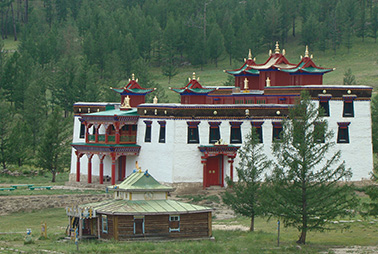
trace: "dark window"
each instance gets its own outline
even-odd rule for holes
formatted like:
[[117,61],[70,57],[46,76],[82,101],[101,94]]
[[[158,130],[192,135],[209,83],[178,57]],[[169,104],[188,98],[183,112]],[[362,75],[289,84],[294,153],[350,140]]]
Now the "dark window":
[[220,140],[220,130],[219,128],[220,122],[209,122],[210,126],[209,139],[209,143],[215,143]]
[[145,142],[151,142],[151,127],[152,121],[144,121],[146,125],[145,140]]
[[349,143],[349,132],[348,127],[350,123],[348,122],[341,122],[343,123],[338,123],[339,126],[338,129],[337,143]]
[[164,121],[158,121],[158,122],[160,125],[159,139],[159,143],[165,143],[166,129],[166,122]]
[[85,124],[81,123],[80,129],[80,133],[79,138],[85,138]]
[[102,219],[102,232],[104,233],[108,233],[108,222],[107,215],[101,215]]
[[325,134],[326,128],[325,130],[326,124],[325,122],[316,122],[314,125],[314,139],[316,143],[325,143]]
[[354,106],[353,101],[344,101],[343,113],[343,117],[354,117]]
[[199,143],[199,135],[198,126],[199,122],[187,122],[188,126],[188,143]]
[[282,124],[281,122],[275,122],[271,123],[273,124],[273,142],[276,141],[282,140],[281,139],[281,133],[283,129]]
[[180,216],[178,215],[170,215],[169,220],[169,232],[180,232]]
[[230,143],[242,143],[242,139],[241,130],[240,125],[241,127],[242,122],[230,122],[231,128]]
[[330,116],[329,103],[328,99],[327,101],[319,101],[319,107],[323,109],[324,110],[323,112],[323,116]]
[[94,125],[92,125],[92,135],[96,135],[96,126]]
[[262,126],[263,122],[251,122],[252,126],[255,130],[259,140],[259,143],[263,143],[263,133]]

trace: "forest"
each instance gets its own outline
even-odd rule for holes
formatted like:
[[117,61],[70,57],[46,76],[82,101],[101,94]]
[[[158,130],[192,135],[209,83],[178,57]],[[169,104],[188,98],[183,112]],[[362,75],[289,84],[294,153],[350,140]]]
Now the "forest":
[[143,87],[157,87],[161,103],[169,100],[160,85],[151,78],[150,69],[157,68],[169,79],[177,74],[183,66],[191,65],[201,69],[207,65],[217,65],[221,58],[226,59],[230,65],[243,59],[250,48],[255,54],[272,48],[277,40],[283,47],[292,38],[319,51],[331,50],[336,55],[341,46],[351,50],[356,39],[363,41],[368,38],[378,39],[378,1],[374,0],[243,0],[53,0],[0,0],[1,39],[17,41],[17,50],[5,50],[2,42],[0,56],[0,162],[2,169],[14,167],[42,168],[56,173],[69,165],[70,159],[69,143],[72,132],[72,104],[79,101],[119,101],[118,96],[108,88],[121,86],[134,72]]

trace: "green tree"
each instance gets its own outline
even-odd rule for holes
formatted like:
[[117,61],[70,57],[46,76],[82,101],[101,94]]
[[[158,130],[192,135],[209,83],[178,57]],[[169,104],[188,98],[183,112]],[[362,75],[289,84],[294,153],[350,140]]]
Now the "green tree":
[[43,136],[37,153],[38,155],[38,165],[45,170],[52,173],[52,182],[55,182],[55,177],[57,172],[63,172],[65,167],[68,166],[69,161],[70,149],[69,144],[70,140],[70,136],[69,119],[62,116],[62,112],[59,108],[55,108],[48,118],[46,122],[44,135]]
[[356,80],[354,74],[353,76],[352,71],[349,67],[345,73],[344,72],[343,85],[354,85],[356,84]]
[[262,204],[262,199],[263,195],[261,187],[263,179],[262,176],[270,168],[271,162],[267,158],[263,150],[263,144],[259,143],[259,137],[255,128],[252,128],[250,133],[248,134],[242,147],[238,152],[240,159],[239,165],[236,168],[238,178],[238,182],[234,182],[229,177],[225,178],[229,187],[222,197],[225,204],[231,207],[234,212],[242,215],[251,218],[250,231],[254,231],[254,221],[256,216],[264,215],[264,207]]
[[372,125],[372,133],[373,151],[374,153],[378,153],[378,95],[374,95],[372,99],[371,105]]
[[329,149],[335,144],[329,140],[334,134],[328,130],[327,121],[320,117],[318,107],[310,101],[310,96],[308,92],[302,92],[300,101],[290,110],[288,119],[283,122],[284,129],[281,135],[281,141],[273,143],[272,149],[276,158],[276,164],[271,176],[266,179],[271,188],[266,193],[266,204],[269,208],[270,214],[281,219],[285,226],[292,226],[297,228],[300,233],[298,244],[306,244],[307,231],[321,230],[327,229],[327,222],[339,216],[345,216],[349,214],[356,201],[352,188],[347,184],[340,184],[340,180],[349,179],[352,175],[351,170],[345,168],[345,162],[339,162],[341,155],[340,151],[333,154]]
[[4,169],[5,169],[9,159],[8,157],[9,151],[8,147],[9,145],[9,141],[10,127],[11,121],[10,123],[11,115],[11,108],[8,102],[3,101],[5,100],[0,100],[0,162],[3,168]]
[[220,29],[217,23],[216,22],[213,26],[209,36],[207,45],[209,49],[209,58],[215,62],[215,66],[217,67],[219,57],[223,54],[224,50],[224,39]]

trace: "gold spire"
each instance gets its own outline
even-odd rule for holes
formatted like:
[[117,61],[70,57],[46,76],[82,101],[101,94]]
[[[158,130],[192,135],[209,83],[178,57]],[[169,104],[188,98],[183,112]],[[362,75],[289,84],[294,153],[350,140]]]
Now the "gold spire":
[[132,80],[135,80],[135,76],[133,72],[132,75]]
[[252,60],[252,56],[251,49],[249,49],[248,60]]
[[269,56],[273,55],[272,54],[272,50],[270,48],[269,52]]
[[285,49],[284,48],[282,51],[282,53],[285,57],[286,53]]
[[309,57],[309,54],[308,45],[306,45],[305,54],[304,58],[305,57]]
[[192,79],[195,80],[196,79],[195,72],[193,72],[193,76]]
[[277,40],[275,47],[276,46],[275,50],[275,54],[279,54],[280,53],[279,44]]

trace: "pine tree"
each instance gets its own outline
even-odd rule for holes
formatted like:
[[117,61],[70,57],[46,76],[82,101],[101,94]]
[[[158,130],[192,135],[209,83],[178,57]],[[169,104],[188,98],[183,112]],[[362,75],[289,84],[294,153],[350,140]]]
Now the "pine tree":
[[271,214],[280,218],[286,226],[296,227],[300,233],[298,244],[306,244],[307,231],[322,230],[327,229],[327,222],[339,216],[344,216],[348,214],[351,207],[355,205],[356,200],[352,190],[348,184],[340,184],[339,181],[351,178],[351,170],[346,168],[345,162],[339,162],[341,156],[340,151],[333,154],[329,150],[335,143],[330,141],[333,135],[327,128],[327,122],[321,118],[317,106],[311,102],[309,94],[306,92],[301,94],[301,102],[297,104],[290,110],[288,119],[284,121],[284,127],[280,142],[275,142],[272,147],[276,160],[276,164],[272,175],[266,179],[271,188],[267,191],[265,200]]
[[345,73],[344,72],[343,85],[354,85],[356,84],[356,80],[354,75],[353,75],[351,70],[349,67]]
[[215,62],[215,66],[217,67],[219,57],[221,56],[224,50],[224,39],[220,29],[217,23],[216,22],[213,26],[209,36],[207,46],[208,44],[209,52],[209,58]]
[[231,207],[232,210],[237,213],[251,218],[250,231],[254,231],[254,222],[255,216],[259,216],[264,214],[264,207],[262,204],[262,192],[261,187],[263,179],[262,178],[263,174],[270,168],[271,163],[267,158],[263,150],[263,145],[259,141],[259,137],[255,128],[252,128],[245,141],[242,148],[238,152],[240,158],[240,162],[236,169],[238,178],[238,182],[234,182],[229,178],[226,179],[228,186],[230,187],[223,196],[224,203]]

